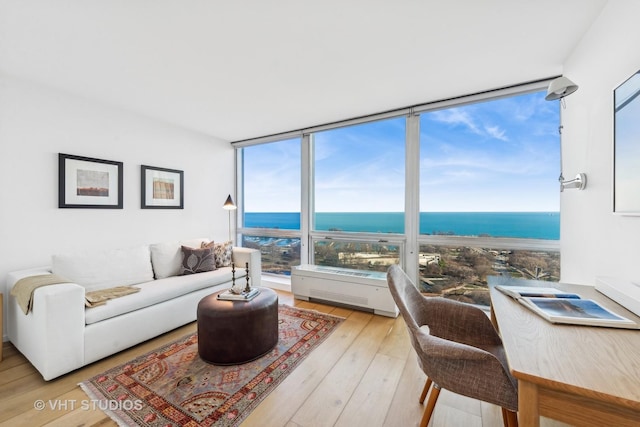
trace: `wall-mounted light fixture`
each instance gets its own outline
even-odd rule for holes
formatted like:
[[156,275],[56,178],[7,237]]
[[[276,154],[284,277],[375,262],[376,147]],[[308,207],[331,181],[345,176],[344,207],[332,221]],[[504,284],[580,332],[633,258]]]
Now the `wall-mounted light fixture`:
[[[577,90],[579,86],[566,77],[562,76],[551,81],[548,87],[545,100],[549,101],[556,100],[560,100],[563,108],[566,108],[564,98]],[[573,188],[583,190],[586,188],[587,179],[586,174],[582,173],[577,174],[575,178],[571,180],[565,180],[562,171],[562,145],[560,148],[560,161],[561,171],[558,179],[560,184],[560,189],[561,193],[565,189],[571,189]]]
[[549,85],[547,90],[547,94],[545,100],[549,101],[563,98],[571,94],[577,90],[578,86],[566,77],[562,76],[551,81]]

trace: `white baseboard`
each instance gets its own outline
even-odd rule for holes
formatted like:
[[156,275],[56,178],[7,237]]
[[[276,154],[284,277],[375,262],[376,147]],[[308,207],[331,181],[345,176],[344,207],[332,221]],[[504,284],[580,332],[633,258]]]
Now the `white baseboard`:
[[261,285],[267,287],[284,291],[291,292],[291,280],[289,276],[264,275],[264,273],[261,277]]

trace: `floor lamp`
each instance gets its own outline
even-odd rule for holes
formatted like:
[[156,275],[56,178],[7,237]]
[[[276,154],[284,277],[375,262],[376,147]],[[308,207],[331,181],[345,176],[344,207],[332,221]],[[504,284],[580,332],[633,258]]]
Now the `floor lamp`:
[[237,207],[234,203],[230,194],[229,194],[223,206],[223,209],[228,210],[229,218],[229,241],[232,241],[231,234],[231,211],[237,209]]

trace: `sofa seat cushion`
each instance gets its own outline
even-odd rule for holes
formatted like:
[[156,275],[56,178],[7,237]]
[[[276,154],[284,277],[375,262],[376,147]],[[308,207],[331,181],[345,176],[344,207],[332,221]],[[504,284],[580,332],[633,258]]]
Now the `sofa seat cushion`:
[[[134,285],[142,291],[126,296],[110,300],[104,305],[85,309],[85,324],[91,324],[166,301],[205,288],[224,284],[229,287],[232,277],[231,268],[227,267],[212,271],[184,276],[175,276]],[[244,281],[244,272],[236,271],[236,279]],[[194,313],[197,308],[193,306]],[[212,289],[212,293],[216,291]]]

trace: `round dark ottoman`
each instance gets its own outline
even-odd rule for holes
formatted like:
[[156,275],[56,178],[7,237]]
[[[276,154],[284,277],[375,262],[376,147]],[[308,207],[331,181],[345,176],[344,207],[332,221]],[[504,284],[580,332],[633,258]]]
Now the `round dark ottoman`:
[[250,301],[234,301],[218,300],[217,296],[220,292],[205,297],[198,303],[197,314],[198,351],[201,358],[209,363],[224,365],[241,364],[258,358],[271,350],[278,343],[278,298],[276,292],[267,288],[259,288],[260,293]]

